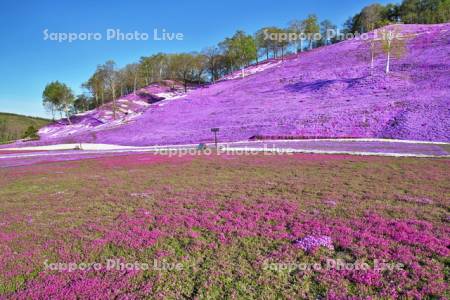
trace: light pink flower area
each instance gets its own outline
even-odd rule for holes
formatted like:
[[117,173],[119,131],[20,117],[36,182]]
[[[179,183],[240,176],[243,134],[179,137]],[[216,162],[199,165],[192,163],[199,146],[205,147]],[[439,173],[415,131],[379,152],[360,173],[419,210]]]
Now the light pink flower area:
[[307,252],[313,251],[318,248],[320,247],[324,247],[330,249],[330,250],[334,250],[334,248],[332,242],[331,237],[327,236],[316,236],[310,235],[303,238],[297,239],[299,240],[294,241],[294,245],[302,249]]

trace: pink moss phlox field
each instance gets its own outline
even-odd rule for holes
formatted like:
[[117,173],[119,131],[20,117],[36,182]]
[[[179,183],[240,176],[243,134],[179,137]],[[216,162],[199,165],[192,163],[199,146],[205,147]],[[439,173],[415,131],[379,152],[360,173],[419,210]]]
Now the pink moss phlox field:
[[[407,40],[407,52],[404,57],[392,60],[392,72],[389,76],[384,73],[386,58],[383,54],[376,57],[374,71],[370,70],[370,58],[369,43],[360,39],[350,40],[291,56],[283,61],[263,63],[259,66],[252,66],[247,70],[248,76],[244,78],[232,75],[217,83],[190,90],[185,96],[180,92],[171,92],[170,86],[149,86],[140,94],[127,96],[122,99],[124,107],[118,120],[112,121],[111,105],[75,118],[77,124],[69,126],[59,124],[51,125],[41,130],[41,141],[28,144],[50,144],[74,142],[89,142],[128,145],[153,145],[195,143],[211,141],[211,128],[220,127],[220,141],[239,141],[258,136],[335,137],[358,137],[387,138],[434,141],[450,141],[450,103],[449,58],[450,24],[435,25],[401,25],[404,34],[410,36]],[[145,94],[165,96],[167,100],[145,105]]]
[[[0,297],[16,299],[70,299],[89,298],[93,299],[196,298],[233,295],[237,298],[262,295],[270,299],[282,294],[290,298],[359,299],[363,298],[410,299],[446,298],[450,236],[448,221],[448,159],[432,159],[302,155],[275,157],[207,156],[187,159],[160,160],[149,154],[135,154],[135,160],[145,162],[137,165],[130,156],[109,157],[83,161],[54,163],[1,170],[7,176],[0,176],[1,191],[0,234]],[[105,263],[109,258],[125,262],[144,262],[153,265],[153,260],[182,263],[183,271],[146,270],[94,269],[68,271],[44,268],[44,261],[51,263]],[[331,261],[339,262],[334,267],[317,269],[276,269],[270,264],[318,264],[325,267]],[[368,268],[338,267],[344,265],[364,265]]]
[[45,273],[41,275],[40,280],[31,282],[28,289],[15,295],[14,298],[21,299],[46,299],[50,298],[57,299],[110,299],[116,297],[123,299],[139,299],[149,291],[148,286],[143,286],[141,291],[137,291],[133,294],[128,294],[124,296],[123,291],[130,288],[130,283],[135,275],[135,271],[106,271],[102,270],[98,271],[90,270],[85,271],[61,272],[54,274]]
[[144,210],[139,210],[133,217],[126,214],[121,214],[116,221],[116,229],[106,231],[103,238],[94,240],[94,244],[101,245],[109,242],[119,246],[123,246],[135,249],[147,248],[153,245],[163,234],[157,227],[150,229],[155,223],[149,212]]
[[[281,242],[280,251],[287,251],[292,254],[301,249],[320,260],[316,250],[321,247],[370,261],[374,259],[404,264],[404,269],[392,271],[370,270],[324,270],[317,273],[317,278],[326,283],[334,278],[341,287],[350,282],[358,286],[371,287],[387,297],[398,297],[401,290],[409,290],[408,295],[420,297],[445,292],[447,286],[444,282],[444,272],[436,257],[448,257],[449,253],[448,246],[450,242],[448,228],[435,228],[431,223],[414,220],[392,221],[371,213],[362,219],[312,219],[302,214],[294,204],[280,200],[268,200],[261,203],[243,203],[237,201],[221,204],[206,199],[196,202],[175,200],[159,203],[157,210],[140,209],[133,213],[120,214],[112,227],[89,226],[89,230],[97,230],[103,236],[92,241],[92,249],[97,249],[109,244],[141,251],[153,247],[158,241],[163,242],[165,238],[184,236],[192,240],[207,241],[212,248],[218,247],[223,248],[239,239],[257,237]],[[120,290],[133,290],[133,279],[139,272],[123,274],[115,271],[110,273],[81,272],[48,274],[41,272],[37,279],[32,281],[19,296],[35,298],[45,295],[51,295],[55,297],[72,297],[79,295],[104,298],[122,295]],[[329,285],[329,297],[339,290]],[[292,243],[292,237],[305,236]],[[126,297],[134,298],[137,294],[129,293]],[[324,255],[332,259],[333,252]]]

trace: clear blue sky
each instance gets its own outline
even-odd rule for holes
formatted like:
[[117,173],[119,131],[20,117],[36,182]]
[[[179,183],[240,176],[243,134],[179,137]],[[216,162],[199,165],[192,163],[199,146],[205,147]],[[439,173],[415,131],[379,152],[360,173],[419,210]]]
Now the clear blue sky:
[[[178,0],[166,1],[123,1],[94,1],[80,0],[76,1],[22,0],[22,1],[0,1],[0,111],[40,116],[48,116],[42,107],[41,94],[47,82],[57,80],[67,83],[77,93],[81,92],[80,86],[93,72],[97,65],[109,59],[115,60],[119,67],[137,61],[140,57],[159,52],[201,51],[205,46],[214,45],[225,37],[230,36],[238,29],[251,33],[264,26],[285,26],[289,20],[296,18],[304,18],[310,13],[316,13],[320,19],[329,19],[339,26],[363,7],[374,2],[383,3],[399,1],[349,0],[311,0],[257,1],[249,0],[207,1],[203,0],[189,1]],[[70,43],[44,40],[44,29],[50,32],[99,32],[104,36],[101,41],[77,41]],[[136,31],[150,33],[150,39],[146,41],[106,41],[106,32],[108,28],[116,28],[124,32]],[[154,41],[152,36],[155,29],[184,33],[184,41]]]

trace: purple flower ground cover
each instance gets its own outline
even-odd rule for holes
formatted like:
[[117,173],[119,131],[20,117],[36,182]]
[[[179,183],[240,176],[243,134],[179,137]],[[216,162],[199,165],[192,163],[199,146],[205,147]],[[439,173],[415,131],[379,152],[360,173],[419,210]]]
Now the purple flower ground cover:
[[[370,70],[370,54],[368,41],[351,40],[292,56],[282,62],[253,67],[247,70],[248,75],[245,79],[238,78],[226,80],[190,91],[187,95],[163,102],[135,109],[136,113],[117,121],[101,125],[85,120],[93,127],[52,125],[65,133],[54,136],[54,132],[41,131],[42,140],[33,144],[47,144],[81,142],[90,142],[129,145],[142,145],[196,143],[211,141],[211,128],[218,126],[221,130],[219,135],[220,141],[231,141],[246,140],[254,136],[343,137],[369,137],[440,141],[450,141],[450,59],[450,24],[436,25],[403,25],[403,34],[408,35],[406,55],[392,61],[392,74],[384,74],[385,57],[381,55],[376,58],[374,72]],[[127,106],[134,106],[145,98],[132,96],[123,98]],[[92,114],[111,117],[110,107],[106,107]],[[163,91],[151,85],[146,93],[157,95]]]
[[[79,299],[200,298],[264,299],[283,298],[290,299],[347,298],[362,299],[377,298],[400,299],[448,298],[449,250],[450,240],[449,217],[450,183],[448,173],[450,159],[427,159],[305,155],[281,156],[197,156],[167,159],[150,153],[67,162],[58,162],[0,170],[0,298],[25,299]],[[106,268],[109,260],[129,266]],[[149,263],[149,268],[135,268],[136,264]],[[77,264],[71,271],[65,264]]]
[[324,247],[329,249],[334,250],[332,239],[328,236],[308,236],[299,239],[294,242],[296,246],[308,252],[313,251],[320,247]]

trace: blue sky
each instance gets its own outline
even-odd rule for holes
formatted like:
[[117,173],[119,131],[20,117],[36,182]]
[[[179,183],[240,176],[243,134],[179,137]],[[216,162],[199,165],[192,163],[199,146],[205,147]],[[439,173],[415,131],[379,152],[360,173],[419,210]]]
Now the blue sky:
[[[1,0],[0,5],[0,111],[39,116],[48,116],[42,107],[41,95],[46,83],[56,80],[65,82],[77,93],[81,92],[80,86],[94,71],[97,65],[109,59],[115,60],[119,67],[137,61],[140,57],[159,52],[199,51],[222,40],[225,36],[230,36],[238,29],[251,33],[264,26],[286,26],[289,20],[305,18],[309,13],[316,13],[320,19],[330,19],[340,27],[348,17],[358,12],[363,7],[374,2],[373,0],[328,0],[302,1],[298,0],[270,1],[235,0],[221,1],[184,1],[180,0],[164,1],[102,1],[50,1],[46,0],[34,1],[11,1]],[[53,32],[98,33],[102,34],[102,40],[63,42],[44,40],[44,29]],[[106,32],[109,28],[118,29],[122,32],[138,32],[151,34],[148,41],[106,41]],[[159,31],[178,32],[183,33],[184,37],[183,41],[153,41],[153,31],[156,27]],[[375,1],[379,3],[399,2],[398,1]]]

